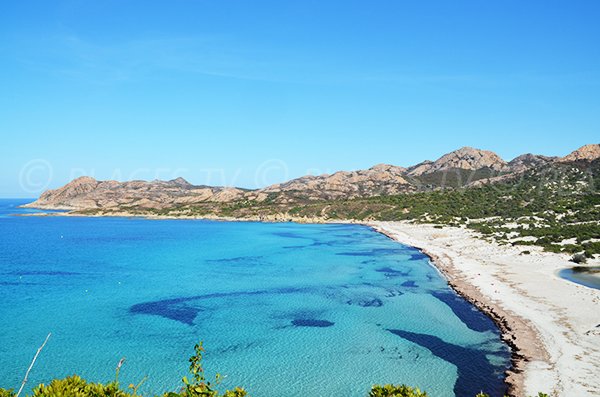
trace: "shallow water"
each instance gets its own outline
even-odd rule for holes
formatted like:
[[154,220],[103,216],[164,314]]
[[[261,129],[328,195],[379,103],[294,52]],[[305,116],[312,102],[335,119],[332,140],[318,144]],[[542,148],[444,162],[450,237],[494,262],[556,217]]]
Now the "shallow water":
[[600,289],[600,267],[591,267],[577,266],[575,267],[563,269],[559,272],[559,276],[567,280],[592,288],[596,289]]
[[113,380],[115,366],[121,357],[127,357],[120,376],[123,384],[136,383],[147,375],[142,394],[177,389],[196,341],[205,341],[207,372],[225,374],[224,388],[243,384],[253,397],[310,396],[364,397],[373,383],[404,383],[421,387],[434,396],[473,396],[482,389],[496,397],[504,393],[503,373],[509,364],[509,353],[493,323],[452,291],[426,257],[416,249],[398,244],[366,227],[357,225],[313,225],[107,218],[15,217],[17,201],[0,200],[0,317],[4,322],[0,338],[0,377],[3,387],[17,387],[36,349],[49,331],[54,333],[31,374],[30,385],[75,373],[96,381]]

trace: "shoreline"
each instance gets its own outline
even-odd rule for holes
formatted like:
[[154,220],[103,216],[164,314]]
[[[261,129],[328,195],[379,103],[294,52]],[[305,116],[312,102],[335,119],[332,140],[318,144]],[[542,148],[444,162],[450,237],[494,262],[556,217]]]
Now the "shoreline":
[[476,237],[474,232],[459,228],[446,227],[439,229],[432,225],[414,224],[406,222],[367,222],[368,226],[394,240],[417,248],[430,257],[433,265],[443,273],[452,289],[492,319],[500,329],[503,341],[510,346],[512,368],[507,371],[505,381],[509,387],[509,395],[517,397],[531,396],[541,392],[554,396],[600,396],[600,382],[595,381],[600,370],[600,291],[557,277],[556,268],[568,266],[568,259],[560,255],[544,252],[536,246],[530,255],[522,255],[518,247],[495,245]]
[[494,321],[500,331],[502,339],[511,349],[511,368],[506,371],[505,381],[510,397],[524,397],[543,392],[551,396],[600,396],[600,382],[593,382],[600,370],[600,291],[560,278],[557,273],[561,269],[570,266],[567,256],[545,252],[539,247],[528,247],[531,255],[522,255],[522,248],[494,244],[477,237],[476,233],[465,229],[445,226],[441,228],[428,225],[406,222],[375,222],[292,217],[279,215],[241,219],[230,217],[204,216],[170,216],[134,214],[126,212],[106,214],[75,214],[67,212],[20,214],[26,216],[117,217],[139,218],[153,220],[169,219],[262,222],[333,223],[348,223],[365,225],[393,240],[419,249],[430,258],[432,265],[440,271],[454,291]]
[[[512,321],[512,317],[507,317],[506,314],[499,312],[497,307],[485,302],[486,299],[480,294],[476,294],[469,285],[454,280],[454,276],[451,264],[447,263],[438,256],[428,251],[426,248],[408,244],[400,240],[384,228],[376,224],[367,223],[366,225],[370,227],[376,232],[381,234],[394,241],[411,246],[419,250],[429,258],[431,263],[442,275],[446,280],[450,288],[457,294],[475,307],[494,322],[498,328],[503,342],[507,344],[510,350],[511,361],[511,367],[505,371],[505,377],[504,382],[507,387],[507,393],[508,397],[516,397],[523,396],[524,386],[523,365],[531,358],[524,355],[516,333],[511,325]],[[544,349],[542,354],[547,354]]]

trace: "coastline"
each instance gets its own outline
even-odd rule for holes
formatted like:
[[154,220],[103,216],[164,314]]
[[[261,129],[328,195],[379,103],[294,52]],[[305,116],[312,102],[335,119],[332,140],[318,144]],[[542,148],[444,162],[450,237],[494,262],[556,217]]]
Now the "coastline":
[[568,266],[568,260],[566,256],[544,252],[537,247],[530,249],[531,255],[522,255],[519,247],[505,246],[489,243],[477,237],[472,231],[450,227],[436,228],[432,225],[414,224],[406,222],[368,222],[368,226],[396,241],[418,248],[431,258],[433,263],[446,277],[450,286],[459,294],[493,319],[501,331],[503,340],[512,348],[512,368],[507,371],[506,381],[511,396],[531,396],[540,391],[553,396],[600,396],[600,383],[596,381],[600,366],[600,290],[591,289],[560,278],[556,274],[557,269]]
[[452,289],[491,318],[500,329],[504,341],[511,349],[511,368],[507,370],[505,379],[510,397],[534,396],[540,391],[553,396],[600,396],[600,382],[594,381],[600,370],[600,291],[562,279],[557,275],[559,270],[569,266],[568,256],[544,252],[540,247],[527,247],[531,254],[522,256],[522,248],[486,242],[468,229],[401,222],[370,222],[313,218],[300,218],[279,214],[266,217],[243,218],[208,216],[165,216],[121,212],[105,214],[81,214],[61,212],[57,213],[20,214],[26,216],[118,217],[140,218],[152,220],[173,219],[262,222],[335,223],[363,224],[398,242],[415,247],[431,258],[432,264],[444,275]]

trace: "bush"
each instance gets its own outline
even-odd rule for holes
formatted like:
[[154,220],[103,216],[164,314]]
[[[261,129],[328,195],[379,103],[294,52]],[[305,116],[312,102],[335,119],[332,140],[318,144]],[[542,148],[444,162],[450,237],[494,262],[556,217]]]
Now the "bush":
[[[210,382],[206,381],[204,374],[204,370],[202,366],[203,354],[204,350],[202,342],[195,345],[195,355],[189,359],[190,365],[190,372],[192,376],[192,381],[188,380],[185,376],[182,380],[185,386],[179,394],[175,393],[169,393],[165,394],[165,397],[217,397],[221,396]],[[227,390],[222,396],[225,397],[245,397],[247,394],[244,389],[237,387],[231,391]],[[219,383],[221,377],[218,373],[216,376],[215,383]]]
[[89,383],[77,375],[73,375],[64,379],[58,380],[59,379],[52,380],[48,386],[41,384],[33,389],[33,397],[84,397],[91,396],[98,397],[102,396],[119,397],[131,397],[135,395],[128,393],[119,388],[119,384],[115,381],[107,384],[95,383]]
[[576,253],[578,254],[574,254],[570,260],[575,263],[578,264],[582,264],[587,262],[587,259],[585,255],[581,253]]
[[396,385],[386,384],[388,385],[381,386],[377,385],[373,386],[369,394],[369,397],[428,397],[427,393],[421,392],[418,388],[414,388],[404,385]]

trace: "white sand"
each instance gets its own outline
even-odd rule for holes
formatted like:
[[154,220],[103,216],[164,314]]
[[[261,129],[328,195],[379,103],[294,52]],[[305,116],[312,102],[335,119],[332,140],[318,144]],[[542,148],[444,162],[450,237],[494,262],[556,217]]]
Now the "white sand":
[[[419,248],[432,257],[437,267],[444,272],[455,289],[472,300],[478,306],[488,312],[500,322],[508,342],[512,340],[525,359],[516,361],[517,368],[522,370],[509,376],[508,380],[513,386],[510,394],[523,395],[536,395],[540,391],[557,396],[573,397],[600,396],[600,290],[588,288],[562,279],[556,275],[558,271],[571,265],[567,256],[543,252],[537,247],[516,247],[493,244],[476,237],[475,233],[465,229],[445,227],[439,230],[431,225],[418,225],[402,222],[371,222],[371,226],[402,243]],[[524,249],[531,250],[531,255],[520,255]]]

